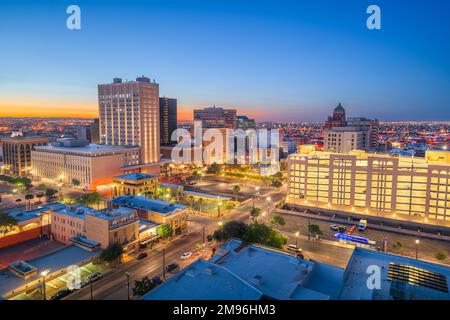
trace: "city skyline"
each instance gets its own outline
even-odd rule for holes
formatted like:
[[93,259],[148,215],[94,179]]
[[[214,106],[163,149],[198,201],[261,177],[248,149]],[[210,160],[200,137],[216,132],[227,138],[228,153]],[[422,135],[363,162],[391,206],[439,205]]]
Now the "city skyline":
[[[449,38],[449,23],[443,16],[450,4],[431,3],[427,4],[412,3],[405,7],[401,1],[378,1],[382,14],[382,30],[370,31],[366,27],[368,3],[319,1],[312,3],[286,1],[281,4],[226,2],[201,1],[190,3],[152,1],[148,3],[133,1],[125,8],[116,3],[78,1],[82,16],[82,30],[69,30],[65,27],[67,0],[56,5],[46,0],[36,4],[28,1],[6,3],[0,17],[0,29],[12,30],[0,36],[10,49],[0,52],[3,74],[0,80],[0,116],[79,117],[97,117],[96,85],[115,77],[130,79],[143,74],[157,81],[161,88],[161,96],[178,98],[179,120],[191,120],[193,109],[214,105],[237,109],[259,121],[322,121],[339,101],[349,110],[349,116],[366,116],[384,121],[419,120],[450,120],[450,94],[447,89],[450,82],[450,45],[441,39]],[[126,45],[117,47],[117,39],[124,39]],[[434,112],[423,112],[432,108]]]

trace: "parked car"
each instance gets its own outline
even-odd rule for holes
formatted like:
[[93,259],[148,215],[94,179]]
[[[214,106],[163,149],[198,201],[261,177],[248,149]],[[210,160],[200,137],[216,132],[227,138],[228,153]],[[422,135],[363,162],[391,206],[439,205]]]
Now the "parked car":
[[331,226],[330,224],[330,229],[337,232],[339,231],[339,227],[337,225],[333,224]]
[[100,279],[102,275],[100,272],[95,272],[93,273],[86,278],[86,279],[89,283],[90,281],[94,282]]
[[192,252],[184,252],[180,257],[181,260],[185,260],[189,258],[192,254]]
[[288,250],[293,251],[297,253],[302,253],[303,250],[299,247],[294,244],[289,244],[288,246]]
[[179,265],[175,263],[173,263],[166,266],[166,272],[170,272],[171,273],[179,269]]
[[137,260],[141,260],[147,257],[148,255],[147,253],[143,252],[141,253],[137,256]]
[[346,231],[346,227],[344,226],[339,226],[338,228],[338,232],[341,233],[345,233]]
[[51,297],[51,300],[60,300],[65,297],[72,293],[73,291],[67,288],[59,291]]
[[158,285],[162,283],[163,282],[159,276],[155,276],[151,278],[153,284],[154,283],[156,285]]

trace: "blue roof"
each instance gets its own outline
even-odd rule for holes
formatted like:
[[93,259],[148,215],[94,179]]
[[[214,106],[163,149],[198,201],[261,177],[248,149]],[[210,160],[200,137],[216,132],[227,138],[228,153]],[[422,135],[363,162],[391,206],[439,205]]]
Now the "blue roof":
[[99,251],[88,251],[77,246],[72,245],[64,248],[53,253],[27,261],[27,262],[38,270],[37,275],[25,280],[16,276],[12,272],[7,269],[0,270],[0,295],[4,294],[19,287],[35,280],[40,276],[40,271],[48,269],[52,273],[72,265],[76,265],[81,262],[99,255]]
[[216,195],[209,194],[192,191],[183,191],[183,194],[191,195],[200,197],[213,199],[218,200],[224,200],[222,201],[232,200],[232,198],[231,197],[227,197]]
[[72,204],[66,205],[60,204],[60,206],[59,207],[54,209],[54,213],[59,215],[60,214],[69,216],[81,219],[84,219],[86,214],[98,211],[90,207],[82,205],[77,203],[78,204]]
[[136,196],[126,195],[124,196],[120,196],[113,199],[112,202],[117,205],[120,205],[136,209],[152,211],[157,212],[163,214],[169,214],[173,213],[177,209],[182,209],[186,207],[183,205],[171,203],[159,200],[151,199],[147,198],[143,196]]
[[[444,277],[448,287],[450,284],[450,267],[445,265],[437,264],[425,261],[413,259],[398,255],[360,248],[356,248],[348,263],[345,273],[346,274],[345,281],[341,295],[341,299],[350,300],[356,299],[361,300],[372,300],[374,299],[391,300],[391,289],[392,281],[388,280],[387,276],[391,263],[406,266],[412,266],[415,272],[422,270],[426,271],[422,277],[428,272],[436,273]],[[437,300],[450,300],[450,293],[436,290],[420,285],[416,281],[414,284],[403,282],[403,291],[406,295],[410,295],[416,299],[424,300],[428,299]],[[370,266],[379,266],[381,273],[381,285],[379,290],[372,290],[367,287],[367,268]]]
[[263,295],[260,291],[225,268],[221,266],[200,259],[190,265],[158,287],[143,296],[142,300],[260,300]]
[[178,184],[164,183],[160,183],[160,186],[163,187],[174,189],[182,188],[183,186]]
[[126,174],[115,176],[114,178],[124,179],[128,180],[132,180],[137,181],[147,179],[160,177],[157,175],[153,174],[135,173],[128,173],[130,174]]
[[337,299],[342,285],[343,269],[325,264],[303,260],[286,253],[255,245],[251,245],[245,247],[238,251],[231,251],[216,262],[249,283],[269,297],[282,300],[299,299],[311,299],[315,300],[332,299]]
[[63,204],[59,203],[51,203],[40,206],[36,209],[31,210],[27,211],[22,209],[15,209],[8,212],[8,215],[13,218],[18,222],[22,222],[38,218],[40,213],[50,210],[58,210],[65,207]]

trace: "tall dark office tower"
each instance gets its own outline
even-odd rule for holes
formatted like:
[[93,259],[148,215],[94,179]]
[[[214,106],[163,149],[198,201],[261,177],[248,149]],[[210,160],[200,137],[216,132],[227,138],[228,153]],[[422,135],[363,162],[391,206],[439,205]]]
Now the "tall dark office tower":
[[100,139],[99,130],[100,130],[99,125],[99,119],[97,118],[95,118],[93,122],[90,126],[90,139],[89,141],[94,144],[96,144],[100,143]]
[[125,146],[140,146],[141,150],[141,164],[157,163],[160,159],[159,98],[159,84],[146,77],[142,76],[133,81],[124,82],[119,78],[113,79],[113,83],[103,84],[98,85],[99,109],[100,139],[102,144]]
[[160,141],[161,145],[167,145],[171,143],[177,141],[172,141],[171,136],[173,132],[177,129],[177,99],[163,97],[159,98],[160,118]]

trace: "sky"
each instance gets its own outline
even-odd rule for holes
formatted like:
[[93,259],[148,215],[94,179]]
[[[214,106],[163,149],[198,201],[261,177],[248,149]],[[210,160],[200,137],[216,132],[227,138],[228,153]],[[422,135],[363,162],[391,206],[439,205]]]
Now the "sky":
[[[178,99],[179,119],[192,120],[192,109],[212,105],[238,109],[238,114],[245,114],[258,120],[297,121],[323,121],[340,101],[350,116],[363,116],[385,120],[450,120],[450,1],[444,0],[339,0],[254,1],[250,0],[129,0],[125,1],[63,0],[41,1],[1,0],[0,8],[0,116],[97,117],[97,84],[111,82],[114,76],[132,80],[143,74],[160,83],[160,95]],[[81,8],[81,30],[67,30],[66,25],[66,8],[73,3]],[[369,30],[366,26],[367,6],[377,4],[381,10],[381,30]]]

